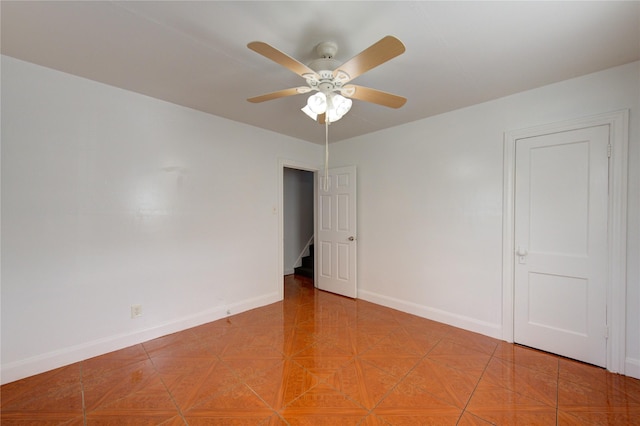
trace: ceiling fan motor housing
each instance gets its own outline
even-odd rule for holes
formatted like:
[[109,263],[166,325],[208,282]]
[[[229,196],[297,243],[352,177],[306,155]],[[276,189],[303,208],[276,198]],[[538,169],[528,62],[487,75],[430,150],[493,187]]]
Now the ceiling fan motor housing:
[[318,55],[322,58],[333,58],[337,52],[338,48],[337,43],[328,41],[319,43],[316,47],[316,51]]
[[309,68],[319,73],[324,70],[329,70],[333,71],[335,69],[340,65],[339,61],[332,58],[319,58],[314,60],[309,63]]
[[340,89],[344,83],[338,79],[334,78],[333,71],[340,66],[340,62],[333,58],[337,51],[337,44],[333,42],[321,42],[316,47],[316,51],[320,58],[314,60],[309,63],[309,68],[317,72],[317,81],[315,77],[306,79],[311,88],[326,94]]
[[328,70],[321,70],[317,72],[317,76],[310,76],[307,78],[307,82],[311,88],[319,91],[323,93],[327,94],[334,91],[340,90],[343,86],[343,82],[338,79],[334,78],[332,71]]
[[326,79],[333,79],[332,72],[341,64],[334,57],[337,51],[337,44],[333,42],[322,42],[317,45],[315,49],[319,57],[309,63],[309,68],[317,72],[321,80]]

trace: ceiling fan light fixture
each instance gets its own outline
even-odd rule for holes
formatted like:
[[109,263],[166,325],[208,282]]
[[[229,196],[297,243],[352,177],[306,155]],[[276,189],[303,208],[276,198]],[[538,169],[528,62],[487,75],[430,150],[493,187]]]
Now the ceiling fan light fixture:
[[325,113],[327,109],[327,97],[323,92],[318,92],[308,98],[307,103],[307,107],[316,115]]
[[312,119],[317,121],[318,114],[314,113],[308,105],[305,105],[301,110],[308,116]]
[[318,92],[308,98],[307,103],[301,110],[312,119],[317,121],[318,115],[326,113],[326,119],[330,122],[335,122],[342,118],[351,108],[352,104],[352,100],[335,93],[330,93],[326,96],[323,92]]
[[351,108],[352,104],[352,100],[344,97],[338,94],[334,94],[332,97],[332,104],[333,108],[332,109],[335,113],[340,118],[346,114]]
[[[352,98],[398,109],[406,102],[405,98],[377,90],[359,86],[346,85],[349,81],[403,53],[405,48],[401,41],[392,36],[386,36],[340,66],[334,58],[337,49],[336,43],[330,42],[320,43],[316,48],[319,57],[308,66],[263,42],[255,41],[248,44],[248,48],[265,57],[283,66],[306,80],[308,87],[301,87],[282,90],[247,99],[254,103],[315,91],[319,92],[309,97],[302,111],[313,120],[323,122],[325,129],[325,170],[323,187],[325,191],[329,190],[328,162],[329,156],[329,125],[343,117],[352,107]],[[335,92],[342,92],[344,97]]]

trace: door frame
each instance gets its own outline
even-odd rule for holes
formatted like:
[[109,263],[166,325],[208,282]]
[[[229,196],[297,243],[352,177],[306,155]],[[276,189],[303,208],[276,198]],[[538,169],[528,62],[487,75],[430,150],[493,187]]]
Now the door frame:
[[[278,161],[278,206],[277,210],[278,218],[278,267],[277,269],[278,277],[276,281],[279,300],[284,300],[284,288],[283,284],[284,270],[284,169],[287,168],[312,172],[314,176],[313,193],[313,226],[314,236],[317,228],[317,179],[319,167],[295,160],[280,158]],[[314,275],[317,274],[316,268],[314,268]],[[316,282],[315,275],[314,277],[314,287]],[[314,263],[317,261],[314,257]]]
[[502,285],[503,289],[502,316],[502,339],[509,342],[514,342],[514,295],[515,207],[515,149],[517,140],[537,136],[595,126],[609,125],[611,152],[609,160],[608,241],[607,329],[602,331],[607,333],[607,356],[606,367],[609,371],[624,374],[626,351],[626,276],[627,204],[627,161],[629,118],[629,109],[617,111],[562,122],[505,132],[504,137],[503,166],[503,228]]

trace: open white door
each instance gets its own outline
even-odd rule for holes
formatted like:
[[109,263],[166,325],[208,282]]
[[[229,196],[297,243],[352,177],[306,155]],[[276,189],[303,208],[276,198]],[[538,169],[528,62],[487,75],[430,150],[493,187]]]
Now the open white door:
[[317,259],[316,266],[316,286],[320,289],[353,298],[357,297],[356,276],[356,173],[355,166],[329,169],[329,180],[328,191],[324,191],[324,174],[319,172],[317,181],[318,189],[316,247]]
[[601,366],[606,366],[607,320],[606,316],[608,256],[607,239],[608,204],[608,163],[609,125],[603,125],[516,140],[515,233],[514,341],[523,344]]

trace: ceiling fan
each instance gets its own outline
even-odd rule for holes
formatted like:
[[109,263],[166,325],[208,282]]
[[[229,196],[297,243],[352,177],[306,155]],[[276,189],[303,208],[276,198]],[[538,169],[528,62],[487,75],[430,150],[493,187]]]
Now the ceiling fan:
[[282,90],[247,99],[250,102],[257,103],[294,95],[317,92],[308,98],[307,105],[301,110],[313,119],[323,124],[337,121],[351,109],[352,99],[360,100],[392,108],[399,108],[406,103],[406,98],[379,90],[347,83],[353,79],[403,53],[406,49],[402,42],[393,36],[386,36],[346,62],[341,64],[334,58],[338,46],[332,42],[319,43],[316,48],[319,58],[312,61],[308,66],[302,63],[264,42],[256,41],[247,44],[248,48],[294,72],[306,80],[307,85]]

